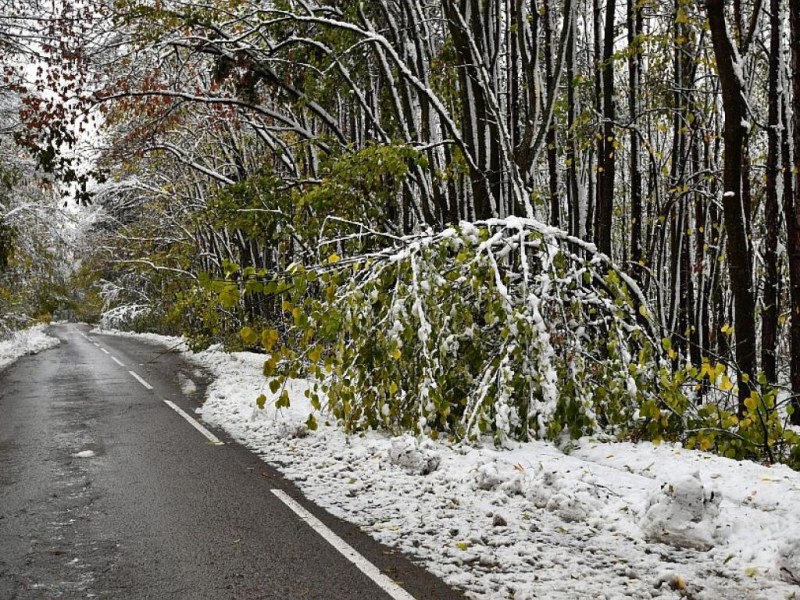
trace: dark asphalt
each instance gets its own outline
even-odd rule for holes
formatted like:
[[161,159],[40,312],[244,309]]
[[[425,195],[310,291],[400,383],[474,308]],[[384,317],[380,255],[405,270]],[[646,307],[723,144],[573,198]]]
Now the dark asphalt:
[[[162,401],[168,398],[192,415],[203,396],[202,374],[174,353],[126,338],[97,335],[89,336],[125,364],[125,368],[80,335],[88,326],[53,326],[50,333],[62,339],[59,347],[19,361],[0,374],[0,600],[52,598],[157,599],[257,599],[386,600],[388,596],[269,492],[281,488],[300,502],[377,567],[418,599],[454,599],[463,597],[410,561],[307,502],[278,472],[216,430],[226,445],[214,446]],[[199,386],[193,397],[184,396],[179,385],[180,375],[189,375]],[[130,368],[155,387],[148,391],[127,372]],[[76,453],[92,450],[94,457],[77,458]]]

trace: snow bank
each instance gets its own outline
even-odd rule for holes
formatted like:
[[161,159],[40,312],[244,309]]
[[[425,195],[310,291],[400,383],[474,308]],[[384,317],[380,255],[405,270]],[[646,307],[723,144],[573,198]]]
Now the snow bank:
[[49,336],[45,333],[46,325],[38,325],[31,328],[15,332],[9,340],[4,341],[0,341],[0,370],[5,368],[22,356],[36,354],[47,349],[60,345],[60,341],[56,338]]
[[[507,450],[459,445],[404,436],[396,438],[373,432],[348,437],[327,415],[314,413],[320,428],[311,432],[303,425],[313,410],[304,396],[307,384],[301,380],[287,383],[292,407],[278,410],[262,372],[263,355],[209,351],[190,356],[216,375],[200,413],[206,422],[221,427],[294,480],[308,497],[341,518],[354,522],[381,542],[407,553],[472,598],[498,599],[649,598],[788,598],[796,595],[800,564],[800,524],[795,515],[800,502],[800,475],[785,467],[738,462],[669,445],[614,443],[583,439],[567,453],[546,442],[518,444]],[[254,399],[262,392],[269,399],[264,410],[258,409]]]

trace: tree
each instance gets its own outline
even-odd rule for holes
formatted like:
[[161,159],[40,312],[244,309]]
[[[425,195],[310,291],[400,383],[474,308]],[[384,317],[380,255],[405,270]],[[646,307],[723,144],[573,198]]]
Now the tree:
[[779,109],[781,101],[779,83],[781,59],[781,24],[779,0],[769,0],[770,24],[768,84],[768,152],[766,168],[765,213],[765,227],[766,231],[764,252],[765,272],[763,299],[761,347],[762,356],[761,361],[763,371],[768,382],[774,385],[777,381],[777,357],[779,301],[779,275],[778,252],[779,227],[778,178],[779,173],[780,119]]
[[755,385],[757,368],[756,342],[755,301],[753,288],[752,245],[747,233],[747,216],[742,196],[743,141],[749,127],[742,59],[730,36],[725,15],[725,2],[721,0],[706,0],[706,7],[720,82],[724,112],[724,163],[722,200],[726,233],[728,240],[728,265],[731,291],[734,305],[735,355],[738,374],[739,414],[744,414],[746,401]]
[[790,292],[790,343],[791,347],[790,372],[794,411],[792,415],[792,422],[800,425],[800,157],[800,4],[789,1],[792,57],[792,81],[793,99],[792,110],[794,117],[793,129],[794,149],[794,194],[791,198],[788,193],[785,202],[789,256]]
[[607,0],[605,15],[605,24],[603,40],[602,71],[602,127],[598,139],[597,195],[595,219],[595,241],[599,250],[607,255],[612,256],[612,233],[617,145],[615,133],[614,70],[614,41],[616,4],[615,0]]

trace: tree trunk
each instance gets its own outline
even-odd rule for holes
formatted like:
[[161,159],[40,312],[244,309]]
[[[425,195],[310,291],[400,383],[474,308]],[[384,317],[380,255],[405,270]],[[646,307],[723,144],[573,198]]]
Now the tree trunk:
[[[561,224],[561,204],[558,191],[557,139],[555,125],[551,123],[547,131],[546,143],[548,170],[550,217],[550,224],[559,228]],[[551,0],[543,0],[542,6],[544,14],[543,19],[545,76],[545,90],[552,90],[555,84],[555,79],[553,69],[553,55],[552,46],[553,18],[551,12]],[[547,100],[543,98],[543,103]]]
[[780,0],[770,0],[770,52],[768,76],[768,149],[766,169],[765,228],[764,262],[765,266],[761,339],[761,355],[762,369],[768,382],[772,384],[776,383],[777,371],[776,357],[778,325],[779,303],[778,287],[779,283],[778,260],[778,233],[779,229],[778,212],[779,110],[779,88],[778,84],[780,59]]
[[633,123],[630,134],[630,164],[631,212],[630,259],[635,266],[633,272],[637,274],[641,273],[638,267],[643,258],[642,251],[642,180],[640,164],[639,132],[636,127],[639,109],[639,89],[642,58],[640,44],[637,38],[642,33],[643,15],[640,3],[635,0],[628,0],[627,13],[628,40],[629,50],[628,63],[630,88],[628,102],[631,122]]
[[789,250],[790,294],[791,315],[790,320],[790,372],[794,411],[792,415],[792,423],[800,425],[800,209],[800,135],[800,3],[790,0],[790,22],[792,51],[793,95],[793,110],[794,168],[795,180],[792,197],[785,197],[785,212],[787,223],[787,246]]
[[603,46],[602,79],[602,102],[603,118],[602,137],[598,144],[598,157],[597,200],[595,220],[595,242],[599,251],[610,256],[612,250],[611,239],[615,175],[615,159],[616,145],[614,127],[615,116],[614,93],[614,67],[613,63],[614,41],[614,23],[616,0],[607,0]]
[[574,130],[576,114],[575,73],[575,20],[572,19],[567,41],[566,57],[567,99],[567,129],[569,136],[565,153],[567,176],[567,190],[569,213],[569,233],[576,237],[581,237],[585,226],[581,223],[582,211],[578,180],[577,162],[578,156],[576,134]]
[[731,41],[725,17],[725,0],[706,0],[710,31],[719,74],[725,116],[723,130],[724,147],[723,198],[724,223],[727,235],[727,253],[731,292],[734,305],[735,354],[738,372],[738,414],[745,414],[745,401],[754,389],[756,370],[756,348],[755,303],[752,278],[752,250],[747,236],[746,221],[742,192],[743,141],[747,131],[745,89],[742,79],[743,66],[737,50]]

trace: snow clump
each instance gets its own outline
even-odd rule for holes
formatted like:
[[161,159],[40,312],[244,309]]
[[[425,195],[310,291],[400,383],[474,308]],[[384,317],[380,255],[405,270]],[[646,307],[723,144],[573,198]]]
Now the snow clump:
[[583,481],[585,473],[580,474],[578,478],[566,477],[561,473],[554,470],[544,470],[539,480],[529,490],[527,498],[536,508],[545,509],[568,522],[579,522],[586,521],[602,510],[606,503],[608,494],[601,488],[595,485],[593,481]]
[[393,439],[388,453],[389,459],[392,463],[401,467],[410,473],[424,475],[426,475],[438,469],[441,460],[439,455],[428,447],[425,443],[419,444],[416,438],[408,434]]
[[480,490],[488,491],[495,490],[500,490],[510,497],[517,495],[524,495],[524,491],[529,485],[529,478],[526,470],[520,465],[513,465],[506,461],[494,461],[485,463],[477,467],[473,474],[475,487]]
[[690,475],[674,481],[665,483],[650,496],[645,512],[640,522],[640,526],[648,539],[678,547],[700,550],[709,550],[719,541],[716,525],[721,497],[718,491],[703,483],[698,471]]
[[787,583],[800,584],[800,539],[791,540],[781,547],[778,553],[778,567],[781,579]]

